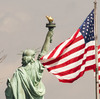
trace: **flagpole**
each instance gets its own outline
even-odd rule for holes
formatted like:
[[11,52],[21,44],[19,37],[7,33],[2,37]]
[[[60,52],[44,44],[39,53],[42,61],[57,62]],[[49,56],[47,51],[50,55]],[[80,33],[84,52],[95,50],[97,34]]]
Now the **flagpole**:
[[94,3],[94,26],[95,40],[95,50],[96,64],[95,75],[95,79],[96,93],[96,99],[99,99],[99,83],[98,70],[98,41],[97,28],[97,1],[95,0]]

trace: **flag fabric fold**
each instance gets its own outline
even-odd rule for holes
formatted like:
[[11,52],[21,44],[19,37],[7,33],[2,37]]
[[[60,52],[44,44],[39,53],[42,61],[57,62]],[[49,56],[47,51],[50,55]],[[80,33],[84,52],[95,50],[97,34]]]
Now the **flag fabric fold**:
[[87,17],[83,23],[75,33],[67,40],[66,40],[60,44],[55,48],[48,54],[44,56],[40,59],[41,63],[47,68],[47,70],[56,76],[60,82],[67,83],[71,83],[78,79],[78,78],[82,77],[85,72],[89,70],[94,70],[96,66],[95,63],[95,48],[94,31],[94,10],[92,10],[90,14]]

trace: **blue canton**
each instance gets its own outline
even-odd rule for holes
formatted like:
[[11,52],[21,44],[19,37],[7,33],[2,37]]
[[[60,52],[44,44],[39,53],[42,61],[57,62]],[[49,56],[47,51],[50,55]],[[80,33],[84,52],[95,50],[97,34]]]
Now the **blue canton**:
[[80,31],[82,34],[84,38],[85,42],[85,44],[89,42],[90,41],[94,40],[94,10],[92,10],[92,11],[87,17],[83,23],[80,27]]

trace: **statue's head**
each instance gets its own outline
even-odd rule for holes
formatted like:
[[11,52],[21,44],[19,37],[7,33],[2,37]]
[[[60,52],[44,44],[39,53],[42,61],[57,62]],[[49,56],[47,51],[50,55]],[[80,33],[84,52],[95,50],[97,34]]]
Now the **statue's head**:
[[36,54],[35,50],[28,49],[24,51],[22,55],[22,65],[27,65],[29,63],[33,62],[33,61],[35,57],[35,52]]

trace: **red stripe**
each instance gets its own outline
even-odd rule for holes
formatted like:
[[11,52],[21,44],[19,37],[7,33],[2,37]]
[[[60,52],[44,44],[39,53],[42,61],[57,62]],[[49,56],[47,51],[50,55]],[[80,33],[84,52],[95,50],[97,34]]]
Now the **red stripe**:
[[100,45],[99,44],[98,49],[100,49]]
[[[99,52],[100,46],[99,44],[98,49],[98,64],[100,61],[100,55],[99,57],[100,54],[100,50]],[[98,71],[100,72],[100,66],[98,66]],[[99,74],[99,82],[100,80],[100,73]],[[99,92],[100,94],[100,90],[99,88]],[[99,86],[100,88],[100,83]]]
[[61,64],[48,68],[49,72],[50,71],[54,69],[61,68],[68,65],[78,61],[83,58],[84,54],[81,54],[81,55],[71,59]]
[[100,51],[98,51],[98,54],[100,54]]
[[100,62],[100,58],[98,58],[98,62]]
[[55,53],[57,49],[58,51],[58,48],[65,42],[63,42],[57,46],[48,57],[47,59],[51,58],[51,56],[52,58]]
[[[71,69],[66,71],[62,72],[55,74],[57,73],[52,73],[55,75],[63,76],[74,73],[79,70],[80,70],[82,66],[87,62],[85,61],[89,61],[95,59],[95,55],[93,55],[88,57],[84,60],[83,60],[82,64],[79,65],[74,68]],[[85,70],[90,69],[88,70],[93,69],[94,69],[94,67],[90,68],[89,69],[89,65],[86,69],[85,67]]]
[[[85,44],[79,46],[75,48],[74,48],[65,54],[54,59],[44,63],[41,64],[45,65],[49,65],[54,63],[60,60],[61,59],[62,59],[68,56],[69,55],[73,54],[71,53],[75,53],[75,52],[80,50],[84,48],[85,46]],[[84,36],[80,36],[74,40],[73,44],[82,39],[83,37]]]
[[[86,70],[85,70],[81,72],[80,72],[78,76],[77,76],[72,79],[57,79],[61,82],[66,83],[72,83],[76,80],[83,76]],[[95,67],[95,65],[91,65],[91,68]]]
[[100,66],[98,68],[100,71]]
[[100,74],[99,76],[99,81],[100,79]]
[[83,71],[79,73],[79,75],[72,79],[67,80],[69,79],[57,79],[61,82],[66,83],[72,83],[79,78],[82,77],[85,71]]
[[45,65],[49,65],[54,63],[70,55],[84,48],[85,46],[85,44],[81,45],[73,49],[62,55],[48,62],[42,64]]
[[92,47],[87,47],[89,48],[85,49],[85,52],[79,56],[76,57],[71,59],[70,60],[58,65],[48,68],[49,72],[50,71],[53,69],[55,69],[63,67],[73,63],[74,62],[78,61],[83,58],[84,54],[88,53],[87,52],[87,51],[94,50],[94,46],[90,46]]
[[[64,42],[63,42],[59,44],[51,53],[48,57],[47,59],[51,58],[55,53],[56,51]],[[40,60],[43,60],[44,55],[41,59],[40,57]]]
[[96,65],[97,64],[92,64],[94,65],[91,65],[85,68],[87,69],[84,70],[88,71],[91,70],[95,71]]
[[[66,47],[67,47],[72,44],[72,43],[76,38],[77,34],[78,34],[80,30],[79,28],[73,37],[62,49],[57,57],[61,55]],[[62,43],[55,48],[55,50],[53,50],[53,52],[49,55],[48,59],[51,58],[52,58],[52,57],[60,46],[60,45],[64,43],[65,42]]]
[[79,37],[75,38],[75,40],[71,43],[73,44],[83,39],[83,36],[81,34]]

